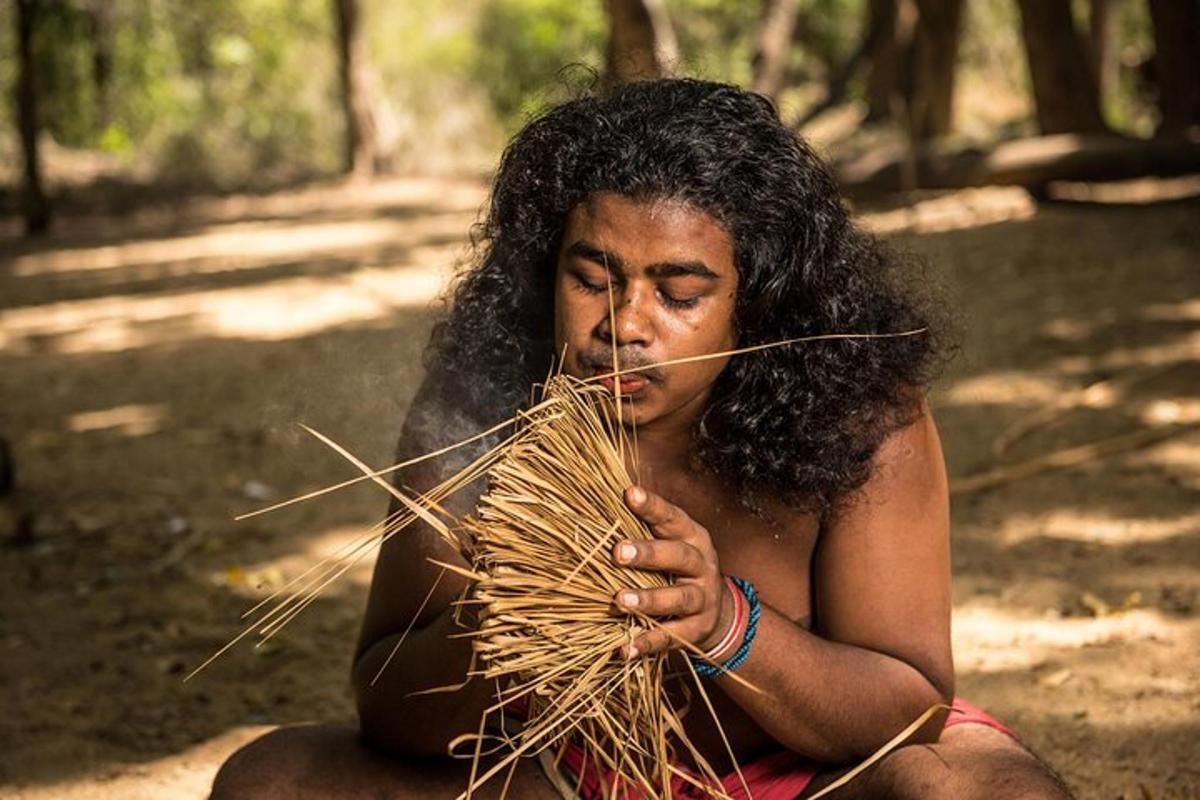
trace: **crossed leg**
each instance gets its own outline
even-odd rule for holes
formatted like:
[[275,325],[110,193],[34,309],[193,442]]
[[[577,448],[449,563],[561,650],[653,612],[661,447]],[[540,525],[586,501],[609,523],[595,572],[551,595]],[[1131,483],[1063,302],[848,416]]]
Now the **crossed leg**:
[[[373,752],[362,744],[355,729],[341,726],[311,725],[283,728],[270,732],[237,751],[219,770],[212,789],[211,800],[419,800],[447,800],[457,797],[468,785],[470,762],[445,758],[408,762]],[[516,800],[559,800],[560,796],[552,787],[535,759],[521,759],[512,777],[507,796]],[[505,775],[503,771],[472,796],[483,800],[498,799]]]
[[[364,747],[353,728],[332,726],[300,726],[271,731],[238,751],[223,765],[214,782],[212,800],[283,800],[418,800],[455,798],[468,784],[469,762],[446,759],[427,759],[415,764],[379,754]],[[946,728],[937,744],[905,746],[883,759],[877,766],[831,795],[831,800],[1072,800],[1061,780],[1035,756],[1004,734],[983,725],[963,724]],[[506,795],[515,800],[560,800],[535,759],[520,759]],[[504,781],[502,774],[487,783],[475,796],[483,800],[498,798]],[[817,778],[800,797],[808,797],[837,778],[837,774]]]
[[[832,800],[1072,800],[1072,795],[1059,777],[1037,757],[1008,736],[986,725],[960,724],[945,729],[936,744],[904,746],[883,759],[878,765],[828,796]],[[800,797],[809,797],[839,776],[819,776]]]

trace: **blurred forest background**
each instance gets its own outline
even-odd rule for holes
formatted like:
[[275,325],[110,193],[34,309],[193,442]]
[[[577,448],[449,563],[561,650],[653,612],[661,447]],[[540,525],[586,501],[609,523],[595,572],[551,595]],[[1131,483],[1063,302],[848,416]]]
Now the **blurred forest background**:
[[[120,184],[171,191],[263,188],[340,174],[481,172],[489,169],[505,139],[539,109],[595,82],[674,73],[738,83],[775,98],[784,119],[828,144],[837,159],[878,147],[888,134],[910,143],[939,142],[942,149],[991,148],[999,142],[1037,134],[1114,133],[1142,140],[1184,131],[1200,119],[1195,7],[1187,0],[920,0],[661,0],[561,3],[550,0],[482,0],[448,5],[429,0],[393,3],[364,0],[241,0],[110,2],[103,0],[13,0],[4,4],[0,26],[0,85],[13,87],[17,102],[0,106],[1,182],[12,189],[30,175],[32,214],[40,215],[38,189]],[[1147,171],[1172,154],[1123,150],[1098,155],[1123,162],[1067,178]],[[840,129],[822,138],[819,121],[842,110]],[[1194,168],[1194,153],[1173,154]]]
[[471,256],[468,239],[505,140],[541,108],[594,86],[672,73],[733,82],[773,97],[783,118],[830,160],[861,225],[917,258],[927,278],[945,286],[962,324],[961,352],[931,396],[952,478],[956,663],[961,694],[1016,727],[1085,799],[1200,798],[1200,396],[1200,1],[1186,0],[402,0],[0,0],[0,426],[0,796],[36,799],[204,797],[216,767],[236,748],[274,724],[352,719],[347,670],[371,566],[361,562],[263,647],[237,647],[190,683],[180,679],[239,631],[239,614],[377,521],[386,502],[366,486],[235,525],[232,515],[349,477],[343,465],[299,434],[296,421],[321,429],[371,464],[388,464],[448,275]]

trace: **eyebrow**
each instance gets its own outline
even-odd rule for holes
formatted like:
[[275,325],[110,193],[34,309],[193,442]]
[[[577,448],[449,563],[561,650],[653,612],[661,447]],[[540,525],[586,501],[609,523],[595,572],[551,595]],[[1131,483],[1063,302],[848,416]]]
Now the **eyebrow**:
[[[666,278],[686,276],[695,276],[711,281],[719,280],[720,276],[708,267],[704,262],[697,260],[675,261],[657,262],[646,267],[647,273],[654,277]],[[581,258],[617,271],[625,271],[625,262],[617,255],[606,251],[582,240],[577,240],[566,248],[566,255]]]

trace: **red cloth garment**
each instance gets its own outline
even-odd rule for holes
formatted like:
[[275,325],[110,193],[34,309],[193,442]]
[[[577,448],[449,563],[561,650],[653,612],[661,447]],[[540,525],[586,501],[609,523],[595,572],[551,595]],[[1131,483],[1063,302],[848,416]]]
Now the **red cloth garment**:
[[[725,775],[721,781],[724,791],[735,800],[792,800],[809,785],[813,778],[828,768],[789,751],[780,751],[767,755],[741,766],[741,771],[751,794],[747,795],[741,779],[735,771]],[[642,796],[637,787],[623,786],[611,792],[611,773],[592,764],[585,764],[583,751],[575,745],[568,745],[561,758],[560,767],[568,781],[578,785],[580,800],[600,800],[607,797],[613,800],[639,800]],[[944,727],[966,724],[983,724],[1016,739],[1016,734],[992,716],[964,700],[956,698]],[[710,797],[704,791],[680,777],[674,777],[671,786],[671,796],[678,798],[699,798]],[[609,791],[600,783],[603,779],[608,785]],[[698,781],[700,776],[689,770]]]

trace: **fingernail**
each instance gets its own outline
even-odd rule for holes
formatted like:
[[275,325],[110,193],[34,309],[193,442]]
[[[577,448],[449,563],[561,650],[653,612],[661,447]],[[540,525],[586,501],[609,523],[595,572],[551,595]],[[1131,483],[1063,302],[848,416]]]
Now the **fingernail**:
[[633,504],[640,505],[645,502],[646,494],[644,490],[640,487],[634,486],[630,492],[630,499]]
[[639,606],[640,599],[637,593],[632,591],[625,591],[620,593],[619,598],[620,604],[624,607],[631,608]]
[[622,543],[617,549],[617,556],[618,560],[624,563],[632,561],[637,556],[637,550],[635,546],[629,543]]
[[639,655],[639,651],[636,644],[630,644],[626,649],[626,656],[629,660],[635,658]]

